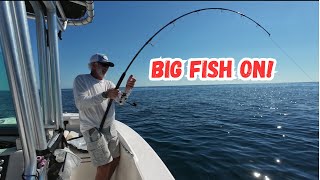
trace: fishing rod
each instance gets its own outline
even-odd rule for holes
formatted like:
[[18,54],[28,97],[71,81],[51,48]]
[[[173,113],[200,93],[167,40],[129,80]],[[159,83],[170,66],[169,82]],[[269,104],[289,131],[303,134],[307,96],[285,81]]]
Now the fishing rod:
[[[140,53],[145,47],[147,45],[148,45],[153,38],[160,33],[160,32],[171,24],[180,19],[191,14],[197,13],[202,11],[213,10],[217,10],[226,11],[238,14],[239,15],[248,19],[253,22],[265,32],[267,33],[270,38],[270,36],[271,34],[263,27],[261,25],[251,18],[242,13],[230,9],[224,8],[202,8],[204,9],[200,9],[189,12],[182,15],[174,19],[168,23],[160,29],[152,36],[151,36],[139,50],[135,55],[123,73],[117,83],[115,89],[118,89],[120,86],[126,74],[126,73],[134,61]],[[113,99],[109,99],[108,105],[101,122],[100,126],[99,131],[101,131],[103,127],[108,113],[110,108],[113,101]]]

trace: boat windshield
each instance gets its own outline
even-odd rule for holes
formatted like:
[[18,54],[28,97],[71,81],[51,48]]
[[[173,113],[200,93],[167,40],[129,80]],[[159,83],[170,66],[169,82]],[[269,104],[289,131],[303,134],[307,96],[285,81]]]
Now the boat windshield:
[[18,135],[18,131],[17,126],[15,109],[14,106],[11,92],[9,87],[8,78],[6,72],[4,61],[4,59],[0,46],[0,98],[0,136],[13,135]]

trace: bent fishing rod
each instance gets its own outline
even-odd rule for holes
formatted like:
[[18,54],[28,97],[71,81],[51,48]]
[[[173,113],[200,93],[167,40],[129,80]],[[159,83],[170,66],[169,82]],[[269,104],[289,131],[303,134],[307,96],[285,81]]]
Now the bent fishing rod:
[[[203,11],[212,10],[218,10],[225,11],[237,14],[248,19],[253,22],[260,28],[265,32],[267,33],[270,38],[270,36],[271,34],[263,27],[261,25],[251,18],[242,13],[230,9],[224,8],[202,8],[204,9],[200,9],[189,12],[182,15],[174,19],[168,23],[160,29],[152,36],[151,36],[139,50],[135,55],[123,73],[117,83],[115,89],[119,89],[120,86],[123,80],[126,75],[126,73],[132,64],[140,53],[145,47],[145,46],[149,44],[153,38],[157,35],[164,29],[178,20],[186,16]],[[109,99],[108,105],[101,122],[100,126],[99,131],[101,131],[103,127],[110,108],[112,104],[113,100],[114,99]]]

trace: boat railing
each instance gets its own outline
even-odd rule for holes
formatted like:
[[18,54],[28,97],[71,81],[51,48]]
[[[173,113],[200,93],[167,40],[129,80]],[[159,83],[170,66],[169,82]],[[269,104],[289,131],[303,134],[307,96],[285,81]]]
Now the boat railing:
[[[60,81],[58,37],[58,29],[64,31],[67,25],[83,25],[91,22],[93,18],[93,1],[72,1],[72,3],[80,4],[80,6],[85,6],[87,11],[86,17],[77,19],[71,19],[65,16],[65,13],[59,1],[29,1],[35,14],[27,14],[26,2],[22,1],[0,1],[0,39],[10,90],[12,94],[16,114],[17,124],[23,152],[24,164],[24,171],[23,173],[24,179],[34,179],[37,177],[40,179],[46,179],[46,172],[45,168],[39,169],[42,171],[37,173],[37,159],[36,150],[41,151],[47,149],[47,140],[46,136],[49,129],[56,129],[63,128],[63,120]],[[32,53],[32,49],[27,18],[32,15],[36,21],[36,30],[39,67],[40,91],[40,96],[37,86],[36,80],[35,65]],[[58,10],[60,17],[56,16]],[[45,30],[47,25],[48,31]]]
[[33,63],[30,39],[27,24],[27,19],[24,2],[20,1],[2,1],[0,4],[0,29],[1,43],[3,51],[3,55],[9,81],[9,85],[12,93],[16,113],[16,117],[24,156],[24,172],[23,174],[26,179],[35,179],[32,177],[37,176],[36,165],[36,148],[38,149],[46,144],[44,130],[37,132],[35,131],[36,127],[35,124],[41,125],[42,121],[41,117],[39,114],[40,107],[36,108],[39,104],[39,97],[37,87],[36,89],[35,75]]

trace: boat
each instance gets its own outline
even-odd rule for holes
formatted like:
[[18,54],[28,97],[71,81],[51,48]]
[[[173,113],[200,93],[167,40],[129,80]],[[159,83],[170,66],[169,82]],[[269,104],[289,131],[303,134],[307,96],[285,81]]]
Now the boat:
[[[53,167],[58,164],[52,158],[57,149],[64,150],[66,145],[71,152],[64,155],[74,154],[81,162],[71,170],[69,178],[73,180],[83,180],[94,179],[96,171],[91,162],[90,156],[87,151],[72,146],[64,141],[66,132],[80,133],[79,113],[63,113],[60,83],[58,38],[62,37],[63,32],[67,30],[67,26],[80,26],[90,24],[94,18],[94,1],[0,1],[0,38],[4,62],[16,115],[16,123],[10,124],[2,123],[0,127],[0,180],[35,179],[52,179]],[[116,180],[170,180],[174,178],[164,163],[148,143],[134,130],[116,119],[115,123],[120,140],[120,162],[111,179]],[[28,18],[35,20],[39,68],[40,94],[37,85],[34,57],[31,45],[29,31],[33,30],[28,25]],[[56,173],[63,170],[67,158],[65,158],[62,166]]]

